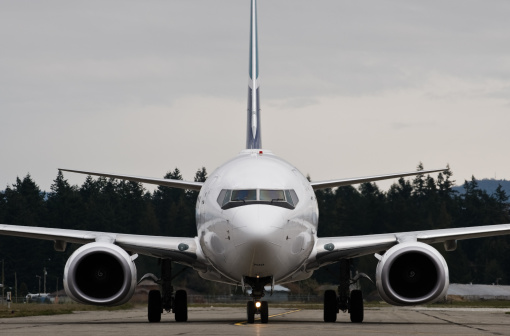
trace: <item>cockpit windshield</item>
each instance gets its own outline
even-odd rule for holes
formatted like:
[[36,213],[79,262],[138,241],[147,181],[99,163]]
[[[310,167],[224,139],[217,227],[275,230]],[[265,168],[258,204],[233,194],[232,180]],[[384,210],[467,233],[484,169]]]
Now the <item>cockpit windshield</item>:
[[299,201],[297,195],[294,190],[261,189],[239,189],[233,190],[223,189],[219,195],[217,201],[220,206],[224,210],[239,206],[254,204],[263,204],[283,207],[289,209],[294,209]]
[[260,200],[263,201],[285,201],[285,199],[284,190],[260,190],[259,192]]
[[257,199],[257,191],[256,189],[252,189],[250,190],[232,190],[232,194],[231,199],[233,201],[256,201]]

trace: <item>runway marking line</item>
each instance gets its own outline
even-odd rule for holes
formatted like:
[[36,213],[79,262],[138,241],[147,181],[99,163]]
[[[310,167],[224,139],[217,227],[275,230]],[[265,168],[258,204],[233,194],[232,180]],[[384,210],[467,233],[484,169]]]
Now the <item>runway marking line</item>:
[[[289,314],[301,311],[303,309],[298,309],[296,310],[290,311],[278,314],[276,314],[268,316],[268,318],[270,318],[283,315]],[[240,326],[247,325],[245,324],[249,321],[244,321],[233,324],[236,326]],[[261,319],[262,318],[258,318],[254,320],[256,321]]]

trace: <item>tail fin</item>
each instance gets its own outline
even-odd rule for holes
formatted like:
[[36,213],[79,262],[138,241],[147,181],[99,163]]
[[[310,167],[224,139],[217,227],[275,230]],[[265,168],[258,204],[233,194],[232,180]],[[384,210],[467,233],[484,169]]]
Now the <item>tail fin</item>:
[[258,149],[262,148],[261,142],[260,101],[259,97],[258,68],[258,53],[257,30],[257,15],[256,0],[251,0],[251,17],[250,40],[250,56],[249,79],[248,99],[247,118],[247,136],[246,149]]

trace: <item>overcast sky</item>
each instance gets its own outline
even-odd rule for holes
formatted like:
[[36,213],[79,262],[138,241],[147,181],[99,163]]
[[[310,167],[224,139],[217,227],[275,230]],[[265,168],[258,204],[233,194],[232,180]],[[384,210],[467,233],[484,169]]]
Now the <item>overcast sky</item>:
[[[263,146],[279,155],[316,180],[410,171],[421,161],[429,169],[450,165],[458,185],[473,175],[478,178],[510,178],[510,1],[420,1],[258,0],[258,11]],[[190,181],[198,168],[204,166],[211,172],[245,147],[249,38],[249,0],[99,1],[0,1],[0,190],[29,173],[43,190],[48,190],[60,167],[160,177],[177,166]],[[72,184],[81,184],[85,177],[65,174]]]

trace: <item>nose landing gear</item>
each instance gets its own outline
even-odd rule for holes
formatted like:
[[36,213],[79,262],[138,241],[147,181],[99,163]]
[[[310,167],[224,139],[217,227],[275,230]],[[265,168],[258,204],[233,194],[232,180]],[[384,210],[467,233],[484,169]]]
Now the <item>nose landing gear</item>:
[[268,311],[268,301],[261,301],[261,298],[265,296],[264,290],[264,286],[272,282],[272,277],[255,278],[251,277],[245,277],[244,282],[249,285],[252,289],[251,295],[253,298],[253,300],[247,302],[247,323],[254,323],[255,319],[255,315],[260,315],[260,319],[261,323],[268,323],[269,312]]
[[247,304],[247,322],[250,323],[254,323],[255,319],[255,315],[260,315],[261,324],[262,323],[268,323],[268,316],[269,318],[268,309],[268,302],[266,301],[248,301]]

